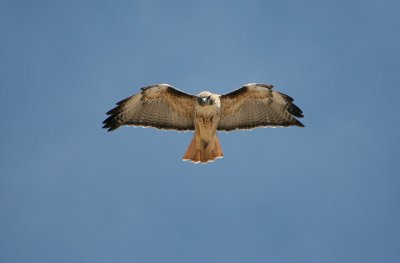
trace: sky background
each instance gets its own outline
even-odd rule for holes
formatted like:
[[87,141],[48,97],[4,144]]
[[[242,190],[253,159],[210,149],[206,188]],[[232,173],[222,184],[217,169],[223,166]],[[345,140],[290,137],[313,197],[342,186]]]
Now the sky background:
[[[2,113],[0,135],[0,262],[36,262],[308,262],[400,262],[400,160],[398,150],[400,143],[399,101],[400,65],[400,2],[387,0],[373,1],[251,1],[10,1],[0,0],[0,108]],[[225,157],[207,165],[195,165],[181,160],[193,134],[128,127],[109,133],[100,128],[106,112],[118,101],[139,91],[140,87],[158,83],[167,83],[192,94],[207,90],[223,94],[250,82],[275,84],[275,89],[290,95],[303,110],[305,128],[260,129],[219,134]]]

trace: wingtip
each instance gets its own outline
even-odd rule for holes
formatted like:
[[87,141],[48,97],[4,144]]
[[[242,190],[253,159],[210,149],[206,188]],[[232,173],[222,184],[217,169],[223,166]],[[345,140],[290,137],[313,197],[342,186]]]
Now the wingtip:
[[296,126],[303,128],[305,127],[305,125],[299,121],[297,119]]
[[106,129],[107,129],[107,132],[110,132],[115,130],[120,126],[113,126],[109,124],[106,124],[101,128]]
[[114,116],[111,116],[109,117],[102,122],[102,124],[105,124],[102,127],[102,128],[107,129],[108,132],[112,131],[118,128],[119,127],[121,126],[115,121]]

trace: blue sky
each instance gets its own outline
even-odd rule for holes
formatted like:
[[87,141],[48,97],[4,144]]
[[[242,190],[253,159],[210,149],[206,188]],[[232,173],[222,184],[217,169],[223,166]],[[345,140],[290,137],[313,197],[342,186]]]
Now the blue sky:
[[[400,262],[399,156],[398,152],[400,128],[397,118],[400,76],[400,22],[398,1],[282,1],[0,1],[0,57],[0,94],[2,112],[0,162],[0,262]],[[180,160],[193,136],[189,133],[125,127],[109,134],[100,128],[106,112],[118,101],[137,92],[141,86],[165,82],[193,94],[206,90],[223,94],[250,82],[271,83],[279,91],[289,94],[304,111],[306,128],[260,129],[219,134],[225,157],[209,165],[194,165]]]

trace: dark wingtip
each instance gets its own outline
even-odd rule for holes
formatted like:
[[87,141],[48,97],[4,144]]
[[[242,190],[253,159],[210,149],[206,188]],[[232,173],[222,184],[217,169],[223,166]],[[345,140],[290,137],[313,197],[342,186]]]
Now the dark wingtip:
[[305,127],[305,125],[299,121],[297,119],[295,125],[299,127],[303,127],[301,128]]
[[287,107],[287,111],[292,115],[296,117],[300,118],[304,117],[303,112],[298,106],[290,101],[289,102],[289,103]]
[[117,122],[113,120],[108,120],[114,116],[110,116],[110,117],[106,119],[103,123],[104,124],[102,128],[107,129],[108,132],[110,132],[120,127],[120,126]]
[[109,132],[116,130],[119,126],[111,126],[111,127],[107,125],[104,125],[103,128],[108,130],[106,131]]
[[118,114],[120,110],[120,107],[118,106],[112,109],[105,113],[108,115],[111,115]]
[[120,106],[117,106],[106,113],[107,115],[111,115],[103,121],[102,124],[104,124],[102,128],[107,129],[108,132],[112,131],[120,127],[120,125],[118,122],[118,116],[120,113]]

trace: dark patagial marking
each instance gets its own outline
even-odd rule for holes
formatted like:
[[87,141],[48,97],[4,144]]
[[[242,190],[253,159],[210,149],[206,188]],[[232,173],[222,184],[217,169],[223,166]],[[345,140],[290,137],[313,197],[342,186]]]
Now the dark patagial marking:
[[[177,89],[167,85],[164,86],[166,92],[170,94],[171,95],[180,96],[184,96],[189,98],[193,98],[194,96],[192,95]],[[142,92],[142,94],[147,90],[156,86],[154,85],[150,85],[152,86],[149,86],[141,88]],[[163,86],[159,87],[162,88],[162,87]]]
[[[240,88],[231,92],[220,96],[221,99],[226,98],[233,98],[242,94],[246,93],[248,91],[249,87],[248,86],[244,86]],[[258,85],[256,86],[263,87],[270,90],[274,87],[273,85],[263,84],[256,84]]]

